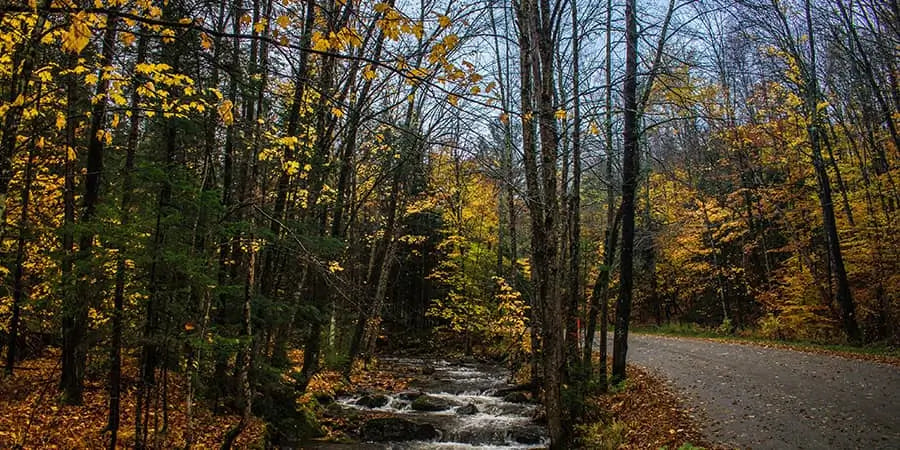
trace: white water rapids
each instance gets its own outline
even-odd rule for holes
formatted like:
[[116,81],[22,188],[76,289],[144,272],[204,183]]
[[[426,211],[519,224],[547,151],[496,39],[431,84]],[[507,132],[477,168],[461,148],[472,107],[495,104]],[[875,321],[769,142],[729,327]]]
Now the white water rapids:
[[[546,448],[547,441],[545,428],[534,421],[539,406],[532,403],[512,403],[494,395],[498,389],[509,387],[503,370],[474,362],[449,362],[445,360],[427,360],[407,358],[390,358],[383,361],[396,366],[421,367],[431,367],[435,372],[416,381],[409,387],[439,401],[444,401],[452,405],[449,409],[433,412],[417,411],[412,408],[412,399],[405,393],[386,394],[388,401],[384,406],[371,408],[357,404],[362,396],[340,397],[336,401],[344,408],[382,412],[418,423],[433,425],[439,432],[438,439],[425,441],[385,442],[367,442],[352,444],[315,446],[316,449],[339,448],[414,450],[412,449],[484,449],[529,449]],[[472,415],[472,405],[477,412]]]

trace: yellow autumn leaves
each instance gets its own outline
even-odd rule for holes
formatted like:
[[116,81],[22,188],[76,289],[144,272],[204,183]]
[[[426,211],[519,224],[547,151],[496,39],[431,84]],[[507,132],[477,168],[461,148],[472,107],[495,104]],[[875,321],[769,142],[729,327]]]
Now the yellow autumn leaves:
[[227,99],[222,101],[221,101],[217,108],[218,114],[224,125],[228,126],[232,125],[234,121],[233,106],[233,102]]
[[78,54],[88,45],[91,37],[91,31],[88,22],[88,14],[83,11],[73,14],[69,28],[62,34],[62,49],[68,52]]
[[392,6],[383,2],[375,4],[374,11],[382,17],[376,23],[376,24],[385,37],[394,41],[398,41],[403,34],[413,35],[420,40],[424,35],[424,25],[420,22],[414,22],[405,16]]
[[363,42],[362,38],[354,28],[350,27],[345,27],[337,32],[331,32],[325,33],[318,31],[313,32],[311,40],[312,46],[312,50],[319,52],[326,52],[338,50],[344,51],[361,46]]

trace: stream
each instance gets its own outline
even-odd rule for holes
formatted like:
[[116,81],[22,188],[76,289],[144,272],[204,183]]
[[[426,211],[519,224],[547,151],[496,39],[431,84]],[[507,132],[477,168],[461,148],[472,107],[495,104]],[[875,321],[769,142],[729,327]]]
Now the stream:
[[[539,405],[525,400],[519,392],[502,397],[497,391],[512,386],[506,382],[508,372],[500,368],[468,360],[459,362],[434,359],[385,358],[382,363],[396,367],[427,368],[425,375],[418,375],[405,392],[338,397],[335,402],[345,411],[365,413],[379,413],[387,418],[371,420],[361,424],[362,443],[348,444],[323,443],[305,447],[318,450],[355,448],[362,449],[526,449],[545,448],[548,442],[545,429],[533,419],[539,412]],[[395,440],[402,433],[404,437]]]

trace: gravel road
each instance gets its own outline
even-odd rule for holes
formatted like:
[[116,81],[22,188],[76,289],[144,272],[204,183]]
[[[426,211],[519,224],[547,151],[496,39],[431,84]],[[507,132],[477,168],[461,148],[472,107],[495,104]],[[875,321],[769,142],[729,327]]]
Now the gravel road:
[[759,449],[794,448],[829,449],[875,448],[900,449],[900,368],[888,365],[774,348],[632,334],[629,340],[628,362],[648,368],[664,377],[704,416],[704,431],[710,439],[728,446]]

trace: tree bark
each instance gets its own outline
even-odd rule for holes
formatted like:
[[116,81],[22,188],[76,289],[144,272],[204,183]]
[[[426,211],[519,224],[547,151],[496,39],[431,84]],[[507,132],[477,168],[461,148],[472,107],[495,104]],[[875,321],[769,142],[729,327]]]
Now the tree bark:
[[[532,217],[532,266],[541,322],[541,357],[543,368],[544,403],[552,449],[565,448],[568,444],[569,421],[565,419],[566,412],[562,396],[562,384],[566,377],[565,326],[565,308],[559,290],[558,225],[559,204],[557,193],[557,135],[553,91],[553,19],[554,15],[548,0],[525,0],[520,3],[518,14],[520,33],[520,51],[522,55],[523,128],[531,127],[531,91],[536,94],[536,106],[540,139],[540,166],[529,148],[533,148],[533,135],[525,139],[526,183],[528,187],[528,202]],[[526,79],[525,69],[531,72],[531,79]]]
[[623,105],[624,109],[623,128],[623,156],[622,207],[622,246],[620,270],[620,288],[616,306],[612,378],[613,383],[622,382],[626,376],[626,362],[628,331],[632,299],[635,220],[635,195],[639,165],[639,139],[637,101],[636,95],[637,55],[638,38],[635,0],[626,0],[625,16],[626,48],[625,75],[623,87]]
[[[569,364],[576,364],[578,360],[578,347],[579,319],[578,306],[582,297],[581,257],[580,246],[581,226],[580,221],[581,169],[581,127],[580,54],[580,37],[578,31],[579,25],[576,0],[570,2],[572,29],[573,110],[572,137],[572,185],[569,193],[568,216],[569,228],[568,232],[569,258],[568,276],[567,329],[567,336],[566,347],[569,352]],[[582,361],[580,365],[584,365],[587,361]]]

